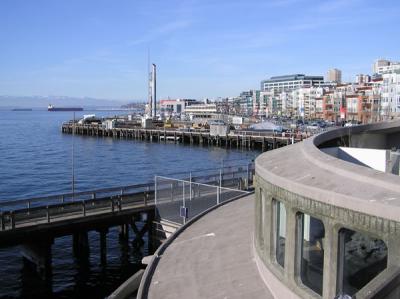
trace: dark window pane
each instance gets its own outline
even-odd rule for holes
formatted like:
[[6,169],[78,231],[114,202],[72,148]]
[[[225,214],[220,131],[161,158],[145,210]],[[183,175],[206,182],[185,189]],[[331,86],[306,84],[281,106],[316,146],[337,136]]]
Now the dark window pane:
[[385,244],[382,240],[374,238],[362,233],[347,229],[341,229],[339,233],[339,246],[338,293],[341,294],[353,295],[362,288],[370,281],[387,267],[387,248]]
[[276,229],[277,227],[276,234],[276,259],[279,264],[284,268],[285,249],[286,227],[286,210],[284,204],[278,201],[276,201]]
[[301,233],[301,279],[303,284],[322,296],[323,274],[324,252],[323,243],[325,235],[325,231],[323,223],[318,219],[306,214],[300,214]]

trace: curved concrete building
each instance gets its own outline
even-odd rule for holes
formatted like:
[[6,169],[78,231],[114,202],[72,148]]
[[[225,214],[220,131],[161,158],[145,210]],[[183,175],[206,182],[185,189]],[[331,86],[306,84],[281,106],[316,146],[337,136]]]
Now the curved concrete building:
[[392,122],[338,129],[321,134],[302,142],[262,154],[256,159],[255,196],[255,225],[254,244],[258,269],[274,298],[400,298],[400,185],[399,170],[400,122]]
[[155,253],[143,276],[137,298],[280,298],[284,299],[301,298],[347,299],[352,298],[391,299],[400,298],[400,180],[399,175],[400,121],[338,129],[321,134],[299,143],[264,153],[256,159],[255,194],[222,203],[198,215],[175,232]]

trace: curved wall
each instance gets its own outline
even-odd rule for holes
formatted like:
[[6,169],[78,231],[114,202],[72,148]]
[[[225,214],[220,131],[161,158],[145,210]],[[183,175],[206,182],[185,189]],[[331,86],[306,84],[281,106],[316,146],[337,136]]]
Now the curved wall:
[[333,130],[319,135],[300,143],[262,154],[256,161],[256,173],[255,177],[256,193],[255,245],[261,273],[278,298],[333,298],[339,294],[347,294],[362,298],[378,298],[383,296],[382,290],[386,290],[385,298],[398,298],[397,288],[393,287],[389,290],[387,284],[397,275],[400,264],[400,177],[384,173],[335,158],[322,152],[318,147],[347,144],[351,146],[360,145],[375,148],[384,148],[395,145],[398,141],[393,139],[400,131],[400,121]]

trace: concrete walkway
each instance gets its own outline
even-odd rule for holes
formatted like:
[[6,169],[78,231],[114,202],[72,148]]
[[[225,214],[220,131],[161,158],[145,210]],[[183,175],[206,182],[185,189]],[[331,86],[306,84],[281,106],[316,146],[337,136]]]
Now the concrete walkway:
[[150,283],[148,298],[248,298],[261,298],[268,299],[273,297],[259,275],[253,254],[254,208],[254,194],[241,199],[234,201],[216,209],[203,217],[186,229],[166,250],[161,258]]

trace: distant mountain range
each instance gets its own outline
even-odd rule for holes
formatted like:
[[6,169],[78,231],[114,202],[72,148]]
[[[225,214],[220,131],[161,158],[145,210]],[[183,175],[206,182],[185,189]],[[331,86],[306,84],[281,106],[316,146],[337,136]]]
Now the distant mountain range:
[[125,104],[126,104],[130,101],[120,101],[116,100],[100,99],[85,97],[80,98],[76,97],[62,96],[16,96],[0,95],[0,108],[24,108],[47,109],[48,104],[51,104],[56,107],[80,107],[87,108],[91,107],[96,108],[118,108]]

